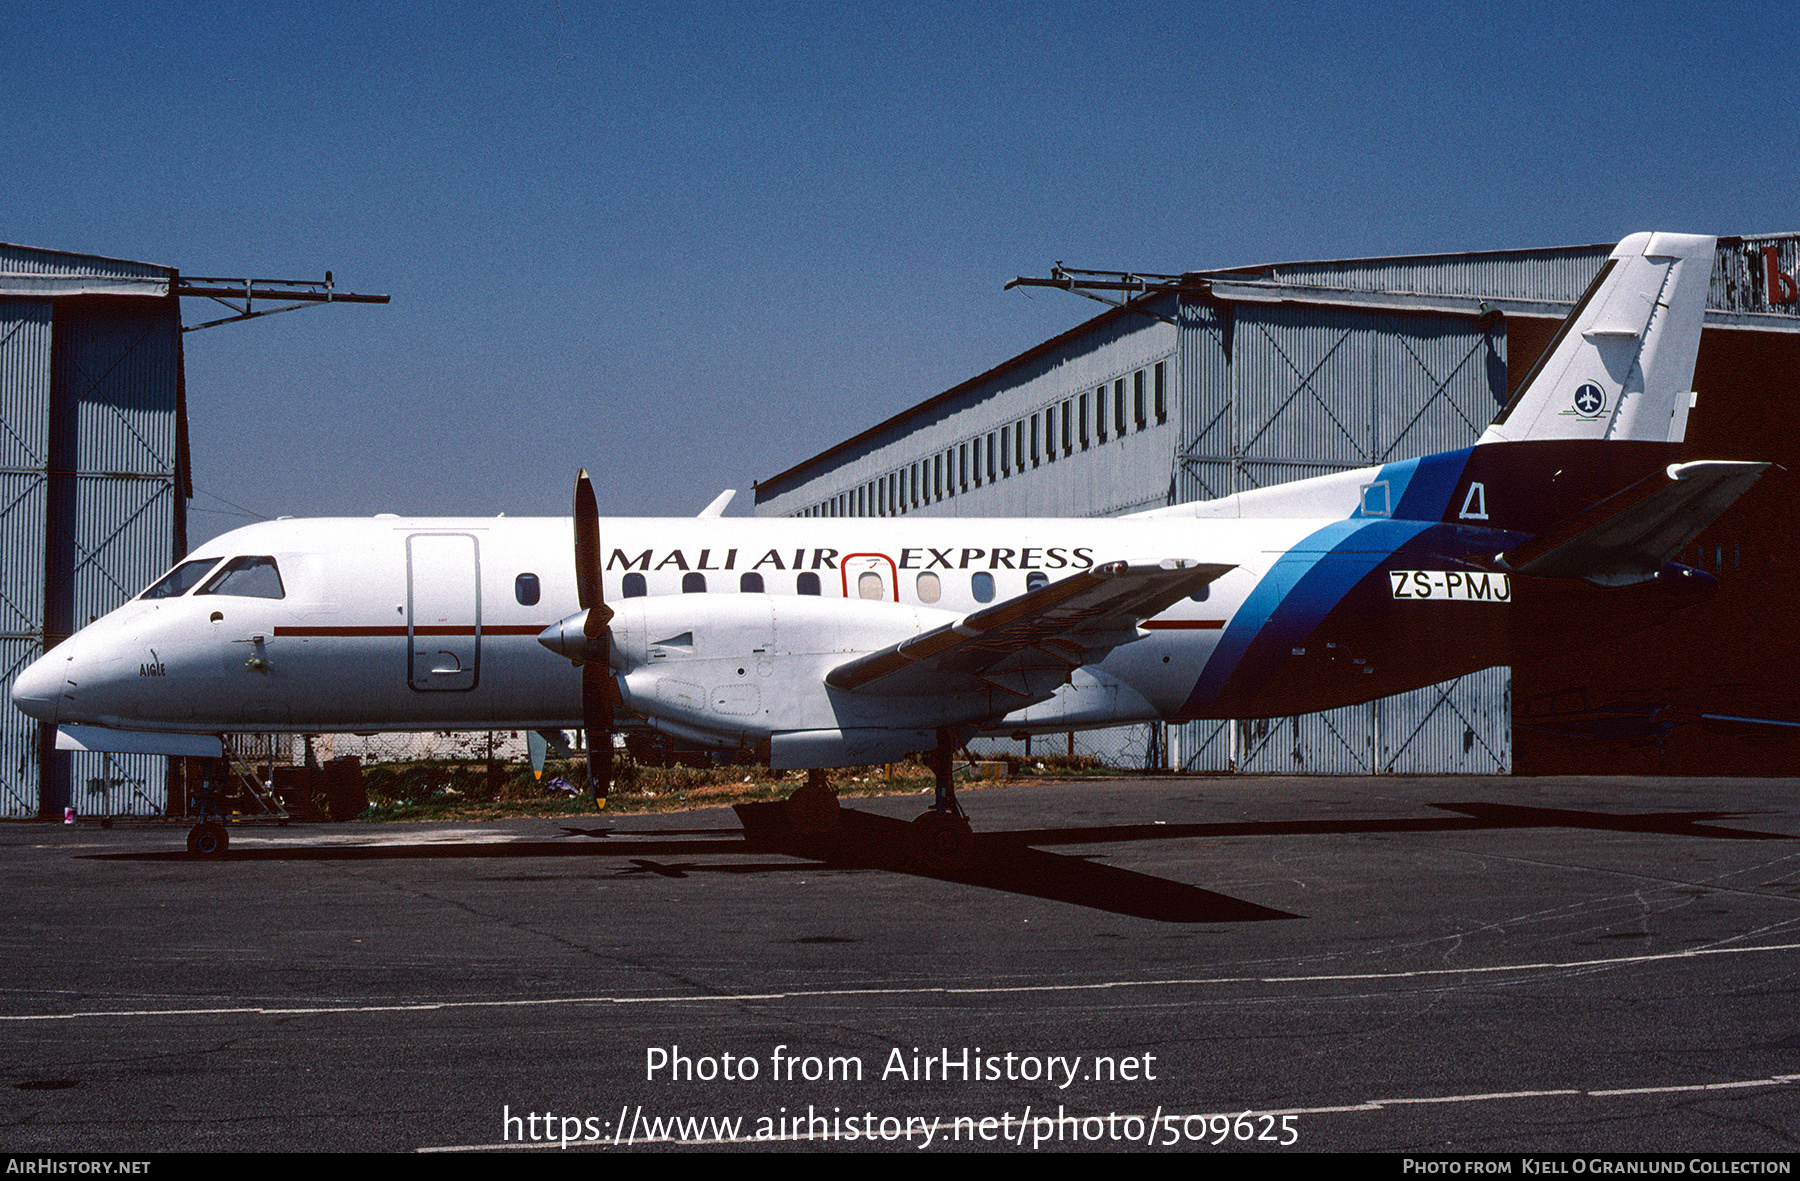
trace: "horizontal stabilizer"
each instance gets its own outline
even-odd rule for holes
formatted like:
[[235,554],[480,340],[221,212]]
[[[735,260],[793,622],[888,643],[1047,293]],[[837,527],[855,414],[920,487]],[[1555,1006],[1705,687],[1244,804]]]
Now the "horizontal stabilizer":
[[1579,578],[1596,585],[1622,586],[1649,580],[1754,483],[1769,465],[1761,462],[1701,461],[1669,466],[1538,537],[1499,556],[1503,566],[1516,574],[1551,578]]
[[1068,671],[1100,659],[1115,646],[1137,639],[1137,626],[1230,571],[1234,566],[1173,560],[1156,563],[1109,562],[848,662],[829,673],[825,681],[836,689],[886,695],[907,695],[963,691],[984,684],[1024,698],[1046,695],[1065,679]]

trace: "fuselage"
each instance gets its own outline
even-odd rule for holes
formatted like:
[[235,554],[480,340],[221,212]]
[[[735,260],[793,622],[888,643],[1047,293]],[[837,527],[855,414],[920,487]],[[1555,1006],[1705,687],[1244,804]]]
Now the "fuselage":
[[[1053,698],[1010,708],[1003,697],[978,707],[985,728],[1055,730],[1159,719],[1271,716],[1353,703],[1503,662],[1518,608],[1515,580],[1477,564],[1513,536],[1499,530],[1394,519],[674,519],[604,520],[605,596],[627,623],[635,600],[654,602],[656,620],[695,618],[703,625],[669,635],[620,633],[619,670],[649,724],[672,684],[707,694],[715,680],[762,687],[751,697],[689,703],[695,739],[753,743],[773,729],[835,725],[830,717],[783,718],[783,685],[814,685],[833,666],[906,634],[979,610],[1105,562],[1196,558],[1233,567],[1199,595],[1142,623],[1136,639],[1075,671]],[[165,582],[58,645],[14,684],[18,706],[48,722],[193,732],[579,727],[580,672],[537,639],[576,608],[569,519],[375,519],[283,520],[238,529],[202,546]],[[784,600],[837,627],[757,624]]]

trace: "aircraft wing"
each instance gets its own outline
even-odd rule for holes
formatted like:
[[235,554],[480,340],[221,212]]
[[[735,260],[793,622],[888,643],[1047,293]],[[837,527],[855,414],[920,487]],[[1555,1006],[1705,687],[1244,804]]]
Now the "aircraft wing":
[[1234,566],[1175,559],[1156,563],[1111,562],[1074,575],[838,666],[827,675],[826,682],[837,689],[872,695],[920,695],[993,687],[1026,699],[1049,696],[1073,668],[1101,659],[1109,649],[1138,638],[1137,625],[1230,571]]
[[1597,585],[1627,585],[1648,580],[1754,483],[1769,464],[1756,462],[1700,461],[1669,466],[1536,538],[1500,555],[1504,567],[1518,574],[1554,578],[1580,578]]

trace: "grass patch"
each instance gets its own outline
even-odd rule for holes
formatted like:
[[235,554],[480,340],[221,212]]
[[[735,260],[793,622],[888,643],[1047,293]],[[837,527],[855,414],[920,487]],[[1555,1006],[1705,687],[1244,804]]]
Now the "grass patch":
[[[364,769],[364,784],[371,806],[356,818],[367,822],[480,820],[514,818],[544,818],[669,812],[782,799],[806,781],[804,771],[775,771],[753,764],[712,767],[644,767],[620,757],[605,812],[598,809],[587,790],[586,765],[578,760],[550,760],[541,782],[533,778],[528,764],[495,764],[438,760],[404,764],[376,764]],[[931,795],[935,783],[928,767],[910,759],[896,765],[834,770],[830,781],[841,798],[902,794]],[[1048,756],[1034,759],[1005,758],[1011,774],[1008,781],[958,779],[959,791],[1026,781],[1075,778],[1108,778],[1120,773],[1087,756]],[[558,779],[576,789],[573,793],[549,787]]]

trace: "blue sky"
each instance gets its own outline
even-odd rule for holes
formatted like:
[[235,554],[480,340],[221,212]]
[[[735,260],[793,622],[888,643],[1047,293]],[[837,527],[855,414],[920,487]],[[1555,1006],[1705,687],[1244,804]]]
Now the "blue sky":
[[9,8],[4,241],[168,264],[187,274],[311,278],[333,269],[342,289],[392,294],[390,306],[321,308],[187,335],[196,540],[264,515],[566,514],[574,470],[589,466],[609,515],[689,515],[730,485],[747,513],[752,484],[1089,316],[1096,305],[1056,291],[1001,292],[1005,280],[1052,264],[1165,272],[1271,261],[1603,242],[1646,227],[1721,234],[1794,230],[1800,119],[1787,60],[1792,4],[891,4],[524,3],[263,6],[68,4]]

